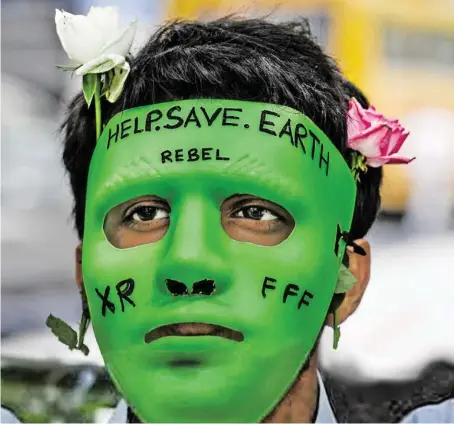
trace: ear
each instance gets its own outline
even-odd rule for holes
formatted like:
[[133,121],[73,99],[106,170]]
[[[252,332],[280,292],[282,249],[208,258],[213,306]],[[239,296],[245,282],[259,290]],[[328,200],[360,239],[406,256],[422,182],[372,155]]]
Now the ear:
[[[343,323],[348,317],[354,313],[359,305],[367,287],[370,277],[371,255],[371,251],[369,243],[365,240],[361,239],[354,242],[365,250],[367,256],[362,256],[353,252],[352,248],[348,247],[347,252],[349,260],[349,269],[356,279],[355,285],[346,293],[343,301],[336,311],[339,324]],[[333,314],[329,313],[326,324],[333,327]]]
[[75,252],[75,278],[79,291],[82,291],[83,286],[82,265],[82,244],[80,244],[76,247]]

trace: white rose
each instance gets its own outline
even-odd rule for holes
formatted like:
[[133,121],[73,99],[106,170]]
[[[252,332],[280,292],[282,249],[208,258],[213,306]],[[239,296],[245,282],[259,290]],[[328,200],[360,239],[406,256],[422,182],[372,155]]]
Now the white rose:
[[76,64],[62,69],[75,70],[76,75],[84,76],[84,92],[88,105],[95,92],[95,79],[89,78],[89,74],[103,74],[112,71],[109,87],[106,87],[105,95],[108,101],[115,102],[121,93],[126,79],[130,71],[130,67],[125,58],[131,47],[136,31],[136,21],[131,22],[126,28],[120,28],[117,7],[91,7],[87,16],[70,14],[64,11],[56,10],[55,20],[57,33],[63,47],[69,58]]
[[84,75],[90,73],[103,73],[125,63],[125,58],[131,47],[136,31],[136,20],[122,30],[119,25],[118,11],[116,7],[92,7],[87,16],[70,14],[64,11],[56,10],[55,20],[57,33],[63,47],[69,58],[77,64],[76,75]]

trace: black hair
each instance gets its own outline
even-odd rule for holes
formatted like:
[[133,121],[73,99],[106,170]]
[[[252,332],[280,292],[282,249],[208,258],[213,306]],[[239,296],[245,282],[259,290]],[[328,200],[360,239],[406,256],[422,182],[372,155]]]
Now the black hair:
[[[346,116],[349,97],[359,94],[353,86],[347,85],[335,62],[323,52],[321,48],[312,37],[306,20],[302,19],[283,23],[273,23],[261,18],[247,19],[230,16],[209,22],[174,21],[164,25],[152,36],[134,58],[129,58],[131,70],[120,98],[113,104],[102,101],[103,124],[121,110],[168,101],[195,98],[218,98],[257,101],[288,106],[303,112],[328,136],[342,154],[347,158],[346,137]],[[83,236],[85,201],[89,163],[96,143],[94,105],[87,109],[82,92],[73,99],[69,107],[67,117],[62,127],[64,138],[63,162],[68,173],[74,198],[73,212],[78,235],[81,240]],[[379,203],[379,175],[375,170],[364,176],[358,186],[358,196],[351,234],[358,238],[364,236],[374,221]]]

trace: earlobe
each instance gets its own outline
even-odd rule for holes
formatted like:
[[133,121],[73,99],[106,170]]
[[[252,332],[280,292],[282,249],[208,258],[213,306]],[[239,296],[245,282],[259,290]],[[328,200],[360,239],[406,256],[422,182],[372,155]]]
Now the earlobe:
[[82,265],[82,244],[80,244],[76,247],[75,252],[75,280],[78,287],[79,291],[82,291],[83,286]]

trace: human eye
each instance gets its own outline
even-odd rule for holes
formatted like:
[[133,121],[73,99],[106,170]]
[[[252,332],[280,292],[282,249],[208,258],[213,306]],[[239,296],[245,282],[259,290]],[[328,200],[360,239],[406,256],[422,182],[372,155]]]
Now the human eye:
[[171,208],[169,203],[165,199],[155,196],[142,196],[127,201],[120,204],[111,209],[107,214],[104,223],[104,231],[109,241],[117,248],[128,248],[140,245],[152,243],[159,241],[164,237],[169,227],[170,223]]
[[295,226],[295,222],[291,214],[283,207],[269,200],[246,194],[235,194],[226,199],[221,206],[221,219],[223,227],[228,236],[235,240],[253,243],[258,245],[269,246],[274,246],[280,243],[288,237]]
[[123,217],[123,224],[132,227],[148,227],[156,225],[170,218],[170,208],[165,205],[154,202],[141,202],[134,205],[125,210]]
[[131,222],[139,223],[140,222],[144,222],[169,218],[170,214],[167,210],[163,208],[150,205],[140,205],[135,207],[131,210],[125,214],[125,220]]
[[236,218],[242,218],[249,219],[257,221],[267,221],[282,220],[282,217],[275,213],[269,209],[263,206],[257,205],[252,205],[241,208],[231,215]]

